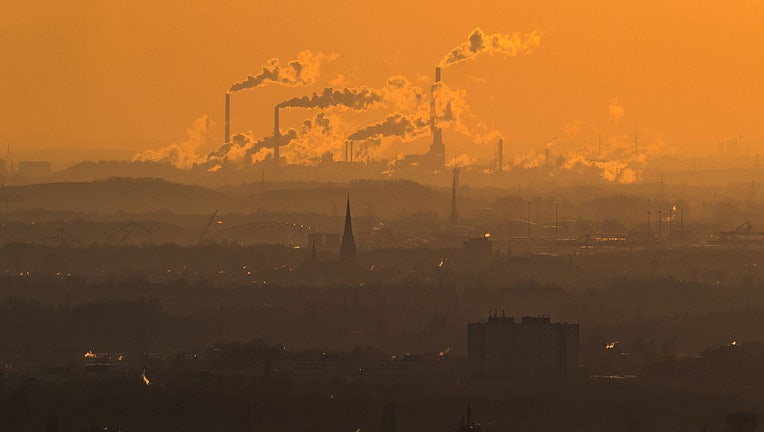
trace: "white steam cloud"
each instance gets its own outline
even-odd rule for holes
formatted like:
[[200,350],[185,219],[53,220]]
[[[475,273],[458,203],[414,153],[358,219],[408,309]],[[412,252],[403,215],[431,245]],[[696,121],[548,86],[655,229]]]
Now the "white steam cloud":
[[208,141],[208,133],[210,122],[209,116],[203,115],[194,121],[193,126],[187,130],[187,139],[180,143],[174,143],[157,150],[147,150],[133,156],[132,161],[147,161],[163,163],[182,169],[189,169],[198,163],[202,163],[205,159],[197,153],[206,146]]
[[489,34],[484,33],[480,28],[475,28],[468,37],[468,40],[460,44],[449,52],[443,59],[440,64],[441,67],[446,67],[453,64],[474,59],[478,55],[487,53],[493,55],[499,54],[504,56],[513,57],[528,54],[540,45],[543,34],[541,31],[537,30],[524,34],[516,32],[511,34],[503,34],[499,33]]
[[620,105],[617,98],[612,98],[609,102],[609,113],[614,123],[618,123],[623,116],[624,116],[625,112],[624,108]]
[[297,59],[289,61],[286,65],[282,65],[279,59],[275,58],[268,60],[267,64],[262,67],[262,71],[256,75],[250,75],[243,81],[233,84],[228,91],[234,92],[242,90],[255,88],[270,83],[274,83],[289,87],[294,87],[307,86],[313,84],[320,76],[320,70],[323,63],[328,60],[332,60],[336,58],[338,54],[325,54],[320,52],[314,55],[309,49],[298,53]]

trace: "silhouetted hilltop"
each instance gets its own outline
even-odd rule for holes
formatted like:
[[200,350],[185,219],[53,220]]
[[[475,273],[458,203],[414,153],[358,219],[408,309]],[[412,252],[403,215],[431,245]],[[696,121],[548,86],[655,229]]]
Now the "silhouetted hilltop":
[[188,176],[186,170],[181,170],[170,165],[162,163],[142,161],[135,162],[124,160],[114,160],[112,161],[83,161],[53,174],[52,180],[58,182],[81,182],[101,180],[117,177],[141,177],[160,178],[164,180],[179,182],[183,182]]
[[338,205],[342,204],[346,194],[350,193],[352,206],[361,212],[381,215],[401,212],[434,211],[445,212],[448,208],[448,196],[445,191],[406,180],[355,180],[348,185],[342,184],[319,184],[315,187],[312,183],[286,184],[282,187],[251,194],[242,200],[257,209],[288,212],[299,211],[312,211],[320,213],[338,214],[339,210]]
[[270,183],[253,183],[225,187],[214,190],[192,185],[173,183],[158,178],[111,178],[92,182],[68,182],[5,186],[3,196],[14,198],[7,204],[10,210],[23,210],[42,209],[54,211],[63,211],[109,213],[122,211],[130,213],[153,212],[164,209],[176,214],[209,214],[216,209],[222,212],[247,212],[264,211],[336,214],[349,191],[353,205],[361,214],[385,214],[412,213],[424,211],[445,213],[448,209],[449,195],[446,190],[425,186],[406,180],[357,180],[349,184],[298,182]]
[[195,186],[177,184],[151,178],[114,178],[92,182],[73,182],[38,184],[6,187],[6,194],[13,194],[20,199],[12,204],[14,209],[39,209],[92,212],[114,212],[118,211],[135,212],[147,212],[168,209],[175,213],[208,213],[223,203],[225,196],[221,193]]

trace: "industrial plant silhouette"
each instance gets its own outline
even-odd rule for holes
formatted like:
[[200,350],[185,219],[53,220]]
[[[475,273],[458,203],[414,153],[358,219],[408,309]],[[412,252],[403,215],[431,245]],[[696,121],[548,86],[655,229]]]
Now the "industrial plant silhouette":
[[[246,4],[9,5],[4,26],[12,33],[0,50],[9,61],[0,85],[7,103],[0,140],[5,146],[0,176],[0,431],[386,431],[756,431],[764,402],[764,202],[756,100],[761,14],[754,5],[615,5],[585,2],[574,4],[340,4],[313,2]],[[493,23],[507,15],[520,30],[485,31],[471,21]],[[201,110],[184,138],[163,131]],[[539,10],[539,26],[525,27],[527,10]],[[88,116],[83,138],[67,123]],[[114,154],[121,145],[119,160],[77,154]],[[129,59],[133,69],[124,71],[118,59]],[[293,49],[310,42],[320,49]]]

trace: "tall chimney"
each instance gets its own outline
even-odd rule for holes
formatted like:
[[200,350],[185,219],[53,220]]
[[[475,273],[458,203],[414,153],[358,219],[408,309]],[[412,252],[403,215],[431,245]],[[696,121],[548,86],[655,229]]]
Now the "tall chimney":
[[497,151],[497,170],[502,172],[503,168],[503,140],[501,137],[498,142]]
[[431,131],[435,134],[436,124],[436,109],[435,90],[436,86],[441,80],[441,68],[436,66],[435,71],[435,80],[431,89],[430,112],[430,123]]
[[457,177],[459,172],[458,167],[454,167],[453,171],[452,184],[451,208],[450,213],[450,223],[452,227],[457,225],[458,221],[457,206]]
[[431,131],[433,135],[433,141],[427,154],[428,160],[438,166],[442,166],[445,165],[445,146],[443,142],[441,128],[437,127],[435,91],[437,85],[441,80],[441,67],[435,67],[435,82],[432,87],[430,106],[430,121]]
[[225,143],[230,143],[230,93],[226,93],[225,98]]
[[280,143],[280,137],[279,114],[279,108],[277,105],[274,110],[274,160],[275,166],[279,167],[280,157],[279,147]]
[[684,245],[683,244],[684,238],[684,226],[683,207],[680,211],[680,244]]

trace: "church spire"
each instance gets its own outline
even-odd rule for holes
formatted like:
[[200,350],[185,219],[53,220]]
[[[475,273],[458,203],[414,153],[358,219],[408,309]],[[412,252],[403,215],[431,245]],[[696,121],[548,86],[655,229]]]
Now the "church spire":
[[349,194],[348,195],[346,209],[345,223],[343,235],[340,248],[340,259],[342,262],[354,264],[356,260],[356,248],[352,228],[352,224],[350,207]]

